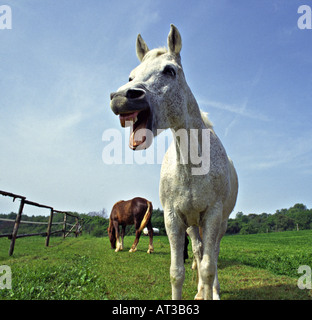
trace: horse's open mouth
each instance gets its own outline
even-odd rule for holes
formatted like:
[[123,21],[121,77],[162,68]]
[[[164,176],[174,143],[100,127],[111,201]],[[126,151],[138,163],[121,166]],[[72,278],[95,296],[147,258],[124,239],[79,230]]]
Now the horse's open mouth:
[[131,127],[130,139],[129,140],[129,145],[132,150],[136,150],[139,147],[140,150],[148,148],[150,144],[148,137],[148,129],[147,127],[150,114],[149,108],[141,111],[137,111],[130,113],[123,113],[119,115],[120,123],[122,127]]

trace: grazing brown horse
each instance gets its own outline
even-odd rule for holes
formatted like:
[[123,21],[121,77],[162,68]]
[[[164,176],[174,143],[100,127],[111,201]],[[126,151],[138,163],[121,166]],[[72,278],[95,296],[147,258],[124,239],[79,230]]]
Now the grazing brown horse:
[[[147,253],[151,253],[154,251],[153,242],[153,231],[151,221],[152,209],[153,211],[152,203],[144,198],[137,197],[127,201],[119,201],[115,203],[112,209],[109,221],[108,233],[112,248],[117,252],[123,249],[123,242],[125,231],[127,225],[134,225],[136,230],[136,237],[134,242],[129,252],[135,252],[137,249],[138,242],[143,229],[147,226],[150,241],[149,242],[149,247]],[[122,227],[121,240],[120,242],[119,228],[120,224]],[[117,239],[117,245],[115,244]]]

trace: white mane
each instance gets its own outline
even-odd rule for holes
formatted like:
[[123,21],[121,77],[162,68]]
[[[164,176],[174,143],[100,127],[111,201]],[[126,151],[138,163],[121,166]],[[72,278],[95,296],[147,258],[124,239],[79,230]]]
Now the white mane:
[[201,117],[206,127],[207,128],[213,130],[213,124],[208,117],[208,112],[205,112],[201,110],[200,109]]

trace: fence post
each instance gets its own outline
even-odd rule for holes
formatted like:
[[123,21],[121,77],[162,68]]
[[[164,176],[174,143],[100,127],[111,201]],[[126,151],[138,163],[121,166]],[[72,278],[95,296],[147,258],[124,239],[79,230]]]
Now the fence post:
[[75,236],[76,237],[78,237],[78,231],[79,223],[79,219],[77,218],[75,219],[76,221]]
[[79,230],[79,234],[82,235],[83,227],[83,218],[80,219]]
[[15,242],[19,226],[20,223],[23,210],[25,201],[25,198],[21,198],[21,201],[18,213],[16,217],[15,223],[13,228],[11,241],[9,251],[9,256],[11,256],[13,254]]
[[51,208],[49,220],[48,225],[47,232],[46,241],[45,245],[48,246],[49,246],[49,242],[51,230],[53,218],[53,210],[54,212],[53,208]]
[[63,237],[65,240],[66,229],[66,225],[67,215],[65,212],[64,214],[63,229]]

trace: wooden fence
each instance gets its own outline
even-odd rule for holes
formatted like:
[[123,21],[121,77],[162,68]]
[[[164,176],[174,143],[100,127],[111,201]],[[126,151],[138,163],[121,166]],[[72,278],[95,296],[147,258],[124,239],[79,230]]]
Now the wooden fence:
[[[19,195],[3,191],[0,190],[0,194],[4,196],[12,197],[14,202],[16,198],[21,200],[18,212],[15,220],[8,219],[4,219],[0,218],[0,221],[5,221],[14,223],[12,233],[6,234],[0,234],[0,238],[3,237],[8,237],[11,241],[9,251],[9,255],[11,256],[14,250],[15,242],[17,238],[34,236],[41,235],[46,236],[45,246],[49,246],[50,235],[58,233],[63,233],[63,238],[65,238],[71,233],[75,233],[76,238],[82,231],[82,225],[83,219],[75,215],[70,212],[56,210],[52,207],[44,205],[31,201],[27,200],[26,197]],[[49,222],[21,221],[23,211],[25,205],[29,205],[49,209],[50,211]],[[26,234],[18,234],[18,230],[21,223],[39,224],[43,224],[47,225],[47,231],[38,233]],[[53,217],[54,213],[60,213],[64,215],[63,222],[53,222]],[[75,224],[70,224],[66,222],[68,216],[75,217]],[[63,225],[62,229],[51,231],[53,225]],[[66,230],[67,225],[72,227],[68,230]]]

